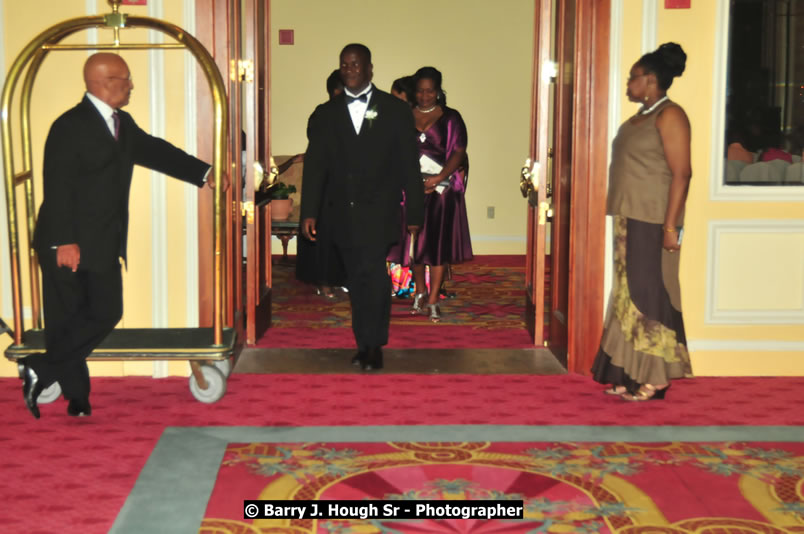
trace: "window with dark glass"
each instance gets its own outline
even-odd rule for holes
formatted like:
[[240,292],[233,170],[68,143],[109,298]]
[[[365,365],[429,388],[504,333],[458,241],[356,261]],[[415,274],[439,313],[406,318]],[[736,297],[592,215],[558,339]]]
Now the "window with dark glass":
[[804,185],[804,169],[802,162],[804,147],[804,0],[731,0],[730,6],[728,71],[727,78],[725,146],[726,150],[725,183],[729,185]]

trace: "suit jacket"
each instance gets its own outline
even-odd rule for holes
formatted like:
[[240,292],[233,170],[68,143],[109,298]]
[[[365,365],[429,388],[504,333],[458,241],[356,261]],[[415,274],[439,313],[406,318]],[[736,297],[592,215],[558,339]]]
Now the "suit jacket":
[[412,112],[404,102],[374,87],[367,109],[367,115],[376,114],[373,119],[364,118],[359,135],[355,132],[343,94],[317,107],[310,119],[308,126],[309,143],[305,156],[302,184],[301,218],[319,218],[332,226],[329,233],[337,244],[348,246],[363,244],[381,246],[396,242],[401,234],[401,202],[403,189],[406,197],[407,221],[409,225],[421,225],[423,221],[423,189],[414,134],[415,128]]
[[119,256],[126,259],[129,197],[133,166],[138,164],[199,186],[203,185],[204,177],[209,165],[189,155],[165,141],[151,136],[139,128],[128,113],[118,110],[120,120],[119,139],[115,140],[101,114],[86,96],[80,103],[60,116],[52,125],[45,144],[43,173],[44,197],[39,212],[33,245],[40,252],[54,246],[75,243],[80,247],[80,269],[102,271],[117,265]]

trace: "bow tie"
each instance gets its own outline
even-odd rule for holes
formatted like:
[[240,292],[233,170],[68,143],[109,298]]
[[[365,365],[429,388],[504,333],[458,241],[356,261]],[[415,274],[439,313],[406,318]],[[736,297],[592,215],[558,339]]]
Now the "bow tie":
[[368,100],[368,94],[362,94],[362,95],[354,97],[352,96],[346,95],[345,94],[346,98],[347,105],[353,103],[353,102],[358,101],[366,103]]

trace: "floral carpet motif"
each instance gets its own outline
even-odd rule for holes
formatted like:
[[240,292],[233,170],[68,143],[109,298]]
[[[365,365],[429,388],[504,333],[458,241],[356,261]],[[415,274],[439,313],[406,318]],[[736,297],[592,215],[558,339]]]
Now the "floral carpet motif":
[[[441,300],[442,321],[433,324],[426,316],[410,314],[412,302],[410,296],[392,298],[390,348],[437,347],[439,337],[450,336],[449,348],[513,348],[532,347],[533,343],[525,328],[524,256],[478,256],[471,262],[453,266],[453,279],[446,283],[447,291],[455,297]],[[256,345],[260,347],[331,348],[351,347],[354,343],[351,330],[351,314],[348,294],[336,289],[336,299],[328,299],[315,294],[314,288],[295,280],[295,265],[292,258],[289,262],[277,262],[273,267],[273,309],[272,326]],[[549,282],[545,301],[549,303]],[[549,319],[549,313],[545,313],[545,320]]]
[[[465,533],[519,533],[716,534],[791,533],[804,532],[804,443],[686,442],[658,443],[603,442],[599,443],[507,443],[503,442],[423,443],[388,442],[384,443],[232,443],[228,447],[199,533],[204,534],[306,534]],[[332,519],[243,520],[243,501],[247,499],[293,500],[523,500],[524,519],[477,520],[469,519],[424,520]]]

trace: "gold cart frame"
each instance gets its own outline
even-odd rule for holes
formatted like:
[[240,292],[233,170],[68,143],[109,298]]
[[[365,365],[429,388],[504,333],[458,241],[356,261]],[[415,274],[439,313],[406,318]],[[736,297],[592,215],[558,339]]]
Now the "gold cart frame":
[[[213,346],[200,351],[200,355],[209,354],[212,348],[224,346],[223,332],[224,266],[225,251],[224,232],[224,183],[228,114],[225,85],[213,58],[199,41],[180,27],[168,22],[148,17],[133,16],[119,11],[120,0],[108,0],[113,13],[73,18],[50,27],[31,40],[20,53],[10,68],[3,88],[0,115],[8,225],[11,271],[13,311],[13,346],[23,345],[24,327],[20,257],[21,251],[17,213],[16,187],[23,185],[26,205],[32,321],[34,330],[42,328],[42,320],[37,257],[31,245],[35,226],[36,206],[34,196],[30,117],[32,88],[39,69],[50,51],[69,50],[120,50],[185,49],[190,51],[202,68],[211,90],[214,116],[213,168],[215,188],[213,198],[213,307],[212,330]],[[11,108],[15,89],[24,72],[25,77],[20,95],[21,171],[15,172]],[[120,30],[134,28],[156,30],[173,38],[174,43],[121,43]],[[113,30],[113,42],[102,44],[58,44],[65,38],[80,31],[95,28]],[[193,372],[202,388],[206,382],[196,362],[191,361]]]

